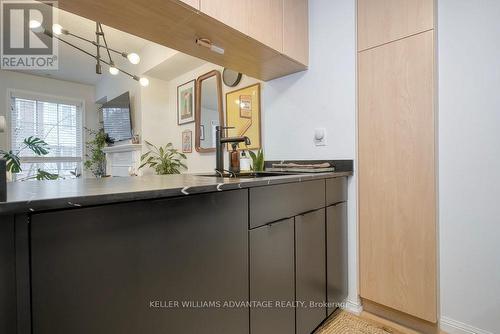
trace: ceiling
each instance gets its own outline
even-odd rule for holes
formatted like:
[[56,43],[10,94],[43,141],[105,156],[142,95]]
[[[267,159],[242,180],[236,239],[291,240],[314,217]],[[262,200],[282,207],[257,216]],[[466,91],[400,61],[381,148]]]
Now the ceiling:
[[163,80],[168,81],[181,75],[187,72],[195,69],[201,66],[207,62],[203,60],[198,58],[193,57],[183,53],[178,52],[157,65],[143,74],[150,76]]

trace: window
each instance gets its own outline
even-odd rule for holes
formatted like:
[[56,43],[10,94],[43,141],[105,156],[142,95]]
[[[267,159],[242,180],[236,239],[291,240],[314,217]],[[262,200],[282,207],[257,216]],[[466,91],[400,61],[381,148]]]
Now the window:
[[[75,169],[81,169],[83,151],[82,144],[82,132],[83,128],[82,115],[82,103],[54,99],[47,97],[16,93],[11,93],[11,147],[14,152],[20,151],[22,172],[14,176],[18,179],[35,175],[38,169],[57,174],[63,177],[70,177]],[[23,140],[31,136],[43,139],[49,146],[50,150],[47,156],[36,156],[30,149],[24,149]]]

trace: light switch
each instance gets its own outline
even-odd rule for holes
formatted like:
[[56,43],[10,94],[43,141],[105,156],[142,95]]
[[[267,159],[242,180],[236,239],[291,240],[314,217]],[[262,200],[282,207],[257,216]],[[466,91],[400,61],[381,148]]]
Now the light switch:
[[327,144],[327,136],[326,129],[324,128],[316,128],[314,131],[314,142],[316,146],[326,146]]

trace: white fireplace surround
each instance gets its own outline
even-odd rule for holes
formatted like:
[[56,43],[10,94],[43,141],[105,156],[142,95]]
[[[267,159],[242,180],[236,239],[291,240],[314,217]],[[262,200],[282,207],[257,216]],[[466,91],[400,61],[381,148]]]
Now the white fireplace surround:
[[132,170],[138,172],[140,164],[140,158],[141,154],[142,146],[141,144],[132,144],[124,144],[111,146],[103,148],[103,151],[106,155],[106,171],[108,175],[113,176],[118,176],[123,177],[130,176],[128,171]]

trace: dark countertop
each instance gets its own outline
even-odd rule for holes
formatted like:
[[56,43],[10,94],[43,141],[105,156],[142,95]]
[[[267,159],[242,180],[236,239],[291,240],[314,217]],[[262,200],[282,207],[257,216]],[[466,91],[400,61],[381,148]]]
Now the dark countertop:
[[101,178],[84,178],[67,180],[45,181],[37,181],[9,183],[7,190],[7,202],[0,202],[0,214],[24,213],[58,209],[81,207],[95,205],[149,199],[184,196],[194,194],[247,188],[275,184],[298,182],[352,175],[352,172],[329,172],[327,173],[289,175],[256,178],[256,179],[210,177],[190,174],[156,176]]

